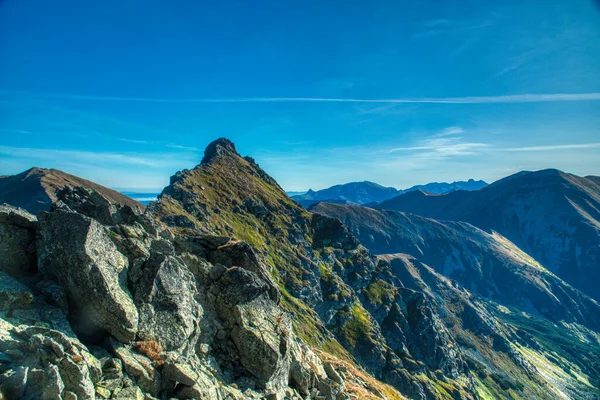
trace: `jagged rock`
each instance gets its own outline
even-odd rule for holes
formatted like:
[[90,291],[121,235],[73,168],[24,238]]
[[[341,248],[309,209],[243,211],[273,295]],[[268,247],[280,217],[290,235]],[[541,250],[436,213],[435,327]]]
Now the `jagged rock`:
[[26,390],[25,398],[38,398],[42,400],[51,400],[60,399],[65,386],[60,375],[58,367],[51,364],[46,369],[33,368],[29,370],[28,377],[28,382]]
[[123,368],[127,375],[135,380],[136,384],[146,392],[155,395],[158,393],[161,385],[161,375],[154,367],[151,360],[147,357],[133,351],[127,346],[122,345],[113,341],[114,351],[116,355],[122,362]]
[[10,370],[0,375],[0,393],[8,400],[16,400],[21,398],[25,392],[29,368],[21,366],[14,370]]
[[35,270],[36,263],[35,244],[35,232],[37,224],[37,218],[24,210],[3,203],[0,207],[0,271],[4,271],[16,275],[21,275]]
[[95,390],[94,385],[90,377],[89,370],[86,364],[80,361],[79,362],[70,357],[66,357],[59,363],[60,374],[66,390],[73,392],[77,397],[78,400],[91,400],[95,399]]
[[29,288],[10,276],[0,271],[0,311],[5,311],[17,308],[25,308],[33,301],[33,294]]
[[113,394],[112,399],[129,400],[144,400],[144,395],[142,391],[139,387],[135,386],[132,386],[124,388],[115,391],[114,396]]
[[308,395],[312,389],[318,387],[318,382],[327,378],[327,376],[320,359],[306,345],[294,343],[290,349],[292,357],[292,362],[290,370],[290,380],[302,395]]
[[74,393],[70,391],[66,390],[63,393],[63,395],[62,400],[78,400],[78,396]]
[[312,214],[311,225],[314,232],[313,244],[316,248],[327,247],[338,247],[344,249],[354,249],[360,244],[356,238],[350,234],[350,233],[343,223],[337,219],[318,214]]
[[214,292],[217,296],[217,308],[220,316],[228,327],[231,333],[231,338],[240,356],[241,362],[248,371],[257,378],[260,385],[272,390],[279,390],[287,385],[291,363],[290,348],[293,338],[293,334],[290,319],[276,304],[268,294],[270,286],[256,274],[243,268],[233,267],[225,271],[216,284]]
[[341,377],[334,368],[329,362],[325,362],[324,364],[323,362],[323,367],[328,378],[341,385],[343,383],[343,379]]
[[145,340],[156,340],[165,351],[180,349],[184,346],[194,346],[196,339],[192,336],[200,334],[198,324],[203,312],[202,307],[195,299],[196,289],[194,283],[194,277],[179,258],[171,256],[157,255],[150,259],[144,266],[135,294],[135,302],[138,307],[140,316],[139,329],[139,337]]
[[107,331],[117,339],[125,341],[133,339],[137,330],[138,314],[127,288],[124,273],[128,264],[127,260],[117,249],[100,224],[94,220],[72,212],[57,211],[49,213],[41,213],[38,242],[39,268],[44,275],[51,278],[56,278],[68,294],[72,320],[76,322],[78,331],[88,335],[101,335],[101,330]]
[[142,207],[132,207],[126,204],[113,203],[109,199],[93,188],[78,186],[76,187],[66,186],[56,193],[57,199],[62,202],[70,209],[84,215],[94,219],[105,225],[116,225],[127,221],[133,216],[140,213],[143,209]]
[[191,366],[180,363],[169,363],[164,366],[162,373],[165,384],[174,390],[177,383],[176,394],[178,398],[219,399],[218,390],[214,382],[209,379],[203,372],[194,370]]
[[234,143],[229,140],[225,138],[220,138],[210,143],[205,150],[203,160],[202,158],[202,163],[208,163],[216,157],[221,154],[225,152],[232,152],[237,154],[236,148]]
[[227,267],[232,267],[234,266],[241,267],[258,275],[262,281],[268,285],[268,290],[270,298],[277,303],[281,300],[281,295],[277,286],[264,266],[263,266],[255,252],[249,244],[245,242],[231,241],[226,244],[221,246],[209,253],[208,260],[214,264],[221,264]]

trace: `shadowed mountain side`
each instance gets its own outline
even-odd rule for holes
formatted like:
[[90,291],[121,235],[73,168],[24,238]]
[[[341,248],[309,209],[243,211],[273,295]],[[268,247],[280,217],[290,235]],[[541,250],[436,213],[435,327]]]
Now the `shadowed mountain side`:
[[467,223],[459,222],[437,221],[412,214],[354,206],[320,203],[312,207],[310,211],[340,219],[364,245],[375,253],[407,253],[432,266],[439,273],[455,280],[468,289],[482,296],[509,305],[520,307],[529,312],[540,314],[554,321],[576,322],[595,330],[600,330],[600,304],[567,284],[550,272],[504,237],[496,233],[489,234]]
[[478,191],[470,192],[461,191],[435,196],[420,192],[407,193],[378,204],[374,208],[407,212],[441,220],[464,221],[489,232],[496,230],[568,283],[596,299],[600,299],[600,288],[596,283],[600,278],[600,186],[596,177],[584,178],[551,169],[534,172],[522,172],[500,180]]

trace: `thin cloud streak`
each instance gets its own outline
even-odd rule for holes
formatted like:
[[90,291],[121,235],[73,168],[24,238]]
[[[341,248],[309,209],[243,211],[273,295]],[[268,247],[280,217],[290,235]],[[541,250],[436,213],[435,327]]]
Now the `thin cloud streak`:
[[600,93],[562,93],[540,94],[526,94],[491,96],[443,97],[415,98],[377,99],[342,98],[307,97],[259,97],[237,98],[157,98],[135,97],[98,96],[52,93],[40,93],[9,91],[0,91],[0,94],[13,94],[28,95],[41,98],[72,100],[140,102],[169,103],[243,103],[298,102],[348,103],[390,103],[394,104],[405,103],[465,104],[514,103],[564,102],[577,101],[595,101],[600,100]]
[[538,146],[524,147],[504,148],[499,150],[503,151],[514,152],[542,151],[564,150],[567,149],[583,149],[600,148],[600,143],[586,143],[584,144],[570,144],[558,145]]
[[191,156],[182,158],[180,153],[175,160],[171,154],[145,154],[106,152],[99,152],[76,150],[63,150],[43,148],[33,148],[4,146],[0,145],[0,156],[6,156],[14,158],[56,161],[57,160],[68,160],[71,162],[82,162],[86,164],[94,164],[105,165],[106,163],[146,167],[161,168],[173,166],[178,166],[182,161],[189,157],[190,162],[197,157]]

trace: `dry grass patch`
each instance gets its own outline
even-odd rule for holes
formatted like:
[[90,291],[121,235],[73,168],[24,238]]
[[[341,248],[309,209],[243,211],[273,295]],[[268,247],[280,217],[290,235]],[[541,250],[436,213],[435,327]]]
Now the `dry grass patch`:
[[134,347],[137,352],[146,356],[152,361],[154,366],[157,367],[164,364],[161,356],[163,352],[162,348],[158,342],[151,340],[147,341],[139,341],[134,344]]

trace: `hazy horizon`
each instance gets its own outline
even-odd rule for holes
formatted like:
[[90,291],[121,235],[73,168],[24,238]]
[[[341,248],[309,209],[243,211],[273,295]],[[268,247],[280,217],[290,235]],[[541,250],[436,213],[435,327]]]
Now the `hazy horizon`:
[[288,191],[316,190],[342,183],[367,180],[401,189],[423,183],[481,179],[489,183],[518,171],[554,168],[578,175],[600,175],[600,57],[600,10],[593,1],[504,2],[478,1],[451,4],[427,1],[369,2],[265,2],[179,3],[105,2],[5,0],[0,5],[0,175],[17,173],[33,166],[56,168],[108,186],[133,191],[161,191],[176,171],[199,164],[206,144],[221,136],[234,141],[240,154],[251,156]]

